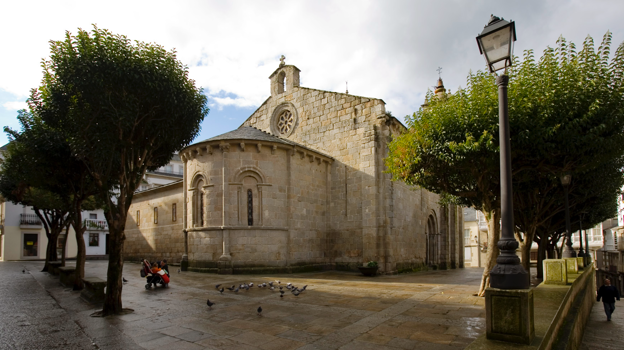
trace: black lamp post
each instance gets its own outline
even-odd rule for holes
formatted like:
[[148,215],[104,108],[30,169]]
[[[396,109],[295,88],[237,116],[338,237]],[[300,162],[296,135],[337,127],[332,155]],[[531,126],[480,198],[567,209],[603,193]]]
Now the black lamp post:
[[[579,218],[579,240],[580,246],[579,251],[577,256],[580,257],[585,257],[585,254],[583,249],[583,245],[582,226],[582,215],[580,215]],[[583,259],[583,264],[585,264],[585,259]]]
[[568,187],[571,181],[571,175],[567,174],[561,176],[560,180],[562,185],[564,189],[565,199],[565,209],[566,231],[566,244],[563,251],[562,256],[564,258],[569,258],[576,257],[576,254],[572,247],[571,236],[569,207],[568,196]]
[[[510,146],[510,137],[508,115],[507,84],[509,79],[507,75],[496,76],[496,84],[498,85],[499,101],[500,174],[501,190],[501,217],[502,229],[501,238],[498,243],[500,254],[497,259],[497,264],[490,273],[490,284],[492,288],[507,289],[530,289],[529,276],[522,266],[516,252],[519,245],[514,236]],[[515,26],[513,21],[509,22],[492,15],[488,23],[480,35],[476,38],[480,52],[484,55],[490,74],[512,65],[513,44],[516,39]]]

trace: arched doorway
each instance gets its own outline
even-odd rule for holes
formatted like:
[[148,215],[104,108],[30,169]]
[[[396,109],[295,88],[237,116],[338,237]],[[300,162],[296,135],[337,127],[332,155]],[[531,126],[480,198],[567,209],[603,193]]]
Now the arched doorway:
[[435,217],[435,213],[431,213],[428,218],[426,227],[427,247],[427,265],[435,267],[439,264],[440,238],[437,225],[437,221]]

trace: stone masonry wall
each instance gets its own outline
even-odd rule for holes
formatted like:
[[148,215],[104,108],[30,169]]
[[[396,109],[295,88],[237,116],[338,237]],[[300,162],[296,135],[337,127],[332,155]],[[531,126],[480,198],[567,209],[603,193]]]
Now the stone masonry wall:
[[[184,249],[183,222],[183,208],[182,181],[135,194],[129,212],[126,223],[124,250],[125,260],[138,261],[145,258],[151,261],[163,259],[167,259],[169,263],[176,263],[180,262]],[[154,223],[154,208],[158,208],[158,223]],[[176,207],[176,217],[174,222],[172,211],[174,203]],[[140,211],[140,226],[137,220],[137,211]]]

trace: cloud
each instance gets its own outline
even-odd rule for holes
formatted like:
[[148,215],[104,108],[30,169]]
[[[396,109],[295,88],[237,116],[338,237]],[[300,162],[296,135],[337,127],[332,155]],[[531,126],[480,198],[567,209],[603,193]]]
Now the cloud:
[[28,13],[28,16],[6,16],[0,24],[0,31],[20,35],[3,35],[0,44],[13,54],[0,56],[0,87],[18,98],[27,96],[30,88],[38,86],[42,75],[39,61],[49,55],[48,39],[62,40],[66,29],[75,33],[78,27],[90,29],[92,23],[135,40],[158,43],[168,49],[175,48],[179,59],[189,67],[189,76],[204,88],[213,108],[259,106],[270,94],[269,75],[278,67],[280,55],[285,54],[287,64],[295,64],[301,71],[301,86],[343,93],[347,80],[352,94],[383,99],[396,117],[410,115],[423,104],[424,94],[438,79],[437,67],[441,67],[445,86],[454,91],[465,83],[468,72],[486,68],[483,59],[479,54],[475,39],[492,14],[516,21],[517,33],[516,54],[521,56],[523,49],[535,49],[536,57],[561,34],[579,46],[588,33],[598,41],[609,28],[613,33],[615,46],[623,41],[624,23],[619,17],[624,11],[624,2],[609,0],[584,1],[572,0],[530,0],[519,2],[488,0],[462,1],[458,0],[420,1],[407,0],[275,1],[187,1],[180,3],[153,0],[148,7],[142,3],[110,0],[105,7],[81,1],[43,2],[33,7],[27,2],[10,2],[2,8],[7,13]]
[[3,103],[3,107],[7,110],[11,111],[15,111],[23,109],[27,109],[28,107],[27,103],[22,101],[10,101],[12,102],[7,102]]

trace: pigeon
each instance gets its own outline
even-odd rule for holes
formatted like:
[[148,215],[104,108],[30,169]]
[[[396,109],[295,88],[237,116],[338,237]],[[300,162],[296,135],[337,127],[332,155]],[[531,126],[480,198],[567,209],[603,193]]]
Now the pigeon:
[[250,287],[249,285],[245,285],[246,292],[247,291],[248,291]]
[[283,298],[285,296],[282,294],[280,294],[280,298]]
[[274,291],[272,290],[274,290],[276,289],[272,286],[271,285],[270,290]]
[[222,294],[224,290],[224,288],[223,287],[218,291]]
[[253,285],[253,282],[250,282],[249,285],[249,287],[253,287],[254,283]]
[[222,284],[218,284],[214,287],[218,290],[221,285]]
[[232,287],[227,287],[228,290],[233,291],[234,290],[234,286],[230,286]]
[[287,286],[291,286],[293,284],[289,282],[288,281]]
[[270,284],[268,285],[272,287],[273,286],[273,282],[271,280],[268,284]]
[[280,290],[280,294],[283,295],[285,292],[282,290]]
[[257,310],[259,316],[261,316],[262,310],[261,306],[259,306]]
[[284,288],[281,286],[278,288],[281,290]]
[[280,284],[281,284],[281,281],[277,280],[277,283]]
[[207,304],[209,307],[210,308],[214,305],[216,304],[212,302],[208,299],[207,302]]
[[299,291],[305,291],[307,287],[307,285],[304,285],[302,289]]
[[286,288],[290,290],[292,289],[292,288],[289,284]]
[[180,273],[181,271],[181,269],[178,269],[177,272]]
[[293,292],[292,294],[296,296],[297,296],[301,293],[297,292]]
[[265,287],[268,285],[265,283],[263,283],[262,286]]
[[240,288],[237,288],[233,291],[236,293],[238,293],[239,289]]
[[127,283],[129,281],[127,280],[126,279],[122,277],[122,279],[123,283]]
[[23,268],[22,273],[26,273],[25,268],[24,270]]

